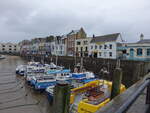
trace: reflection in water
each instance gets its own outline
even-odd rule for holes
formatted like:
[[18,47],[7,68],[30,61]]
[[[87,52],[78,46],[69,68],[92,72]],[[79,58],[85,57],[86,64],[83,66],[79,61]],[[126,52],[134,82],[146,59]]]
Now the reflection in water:
[[41,94],[34,91],[33,90],[32,88],[26,85],[23,78],[19,76],[15,75],[15,70],[16,66],[22,64],[26,64],[26,61],[17,56],[6,56],[6,59],[4,59],[0,60],[0,113],[53,113],[51,112],[51,108],[49,105],[45,94]]

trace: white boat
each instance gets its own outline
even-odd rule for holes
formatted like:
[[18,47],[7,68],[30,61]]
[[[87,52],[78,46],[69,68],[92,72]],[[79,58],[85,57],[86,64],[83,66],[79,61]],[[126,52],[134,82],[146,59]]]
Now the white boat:
[[4,55],[0,55],[0,59],[5,59],[5,56]]
[[16,70],[16,74],[18,74],[24,76],[26,71],[26,65],[21,65],[17,66]]

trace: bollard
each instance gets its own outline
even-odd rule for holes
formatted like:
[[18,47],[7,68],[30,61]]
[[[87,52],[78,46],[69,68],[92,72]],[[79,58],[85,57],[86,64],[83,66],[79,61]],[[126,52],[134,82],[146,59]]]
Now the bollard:
[[68,82],[66,82],[62,81],[62,82],[57,83],[54,89],[54,94],[53,109],[53,113],[69,113],[70,98],[70,84],[69,86]]
[[116,68],[114,71],[112,85],[111,98],[112,99],[120,93],[120,89],[122,78],[122,72],[121,68]]

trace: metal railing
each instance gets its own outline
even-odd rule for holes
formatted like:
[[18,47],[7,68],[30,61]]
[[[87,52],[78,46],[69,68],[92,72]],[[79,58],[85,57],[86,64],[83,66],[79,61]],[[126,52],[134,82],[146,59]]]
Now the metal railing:
[[96,113],[126,113],[127,111],[140,95],[144,90],[146,88],[147,88],[146,97],[146,101],[145,105],[146,103],[149,107],[150,103],[150,74],[146,75],[144,79],[139,81],[129,88],[123,93],[117,96],[113,99],[104,107],[98,110]]

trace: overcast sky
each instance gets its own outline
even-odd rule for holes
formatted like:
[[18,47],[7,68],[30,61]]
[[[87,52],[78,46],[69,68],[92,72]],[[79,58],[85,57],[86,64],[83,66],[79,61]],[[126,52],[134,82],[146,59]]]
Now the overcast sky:
[[97,35],[101,35],[114,33],[118,32],[122,33],[123,39],[129,42],[133,42],[139,40],[140,33],[144,33],[145,38],[150,38],[150,0],[0,0],[0,42],[18,42],[24,39],[30,39],[36,37],[44,37],[48,35],[61,35],[65,34],[69,32],[73,29],[78,29],[83,26],[88,36],[92,36],[93,34]]

